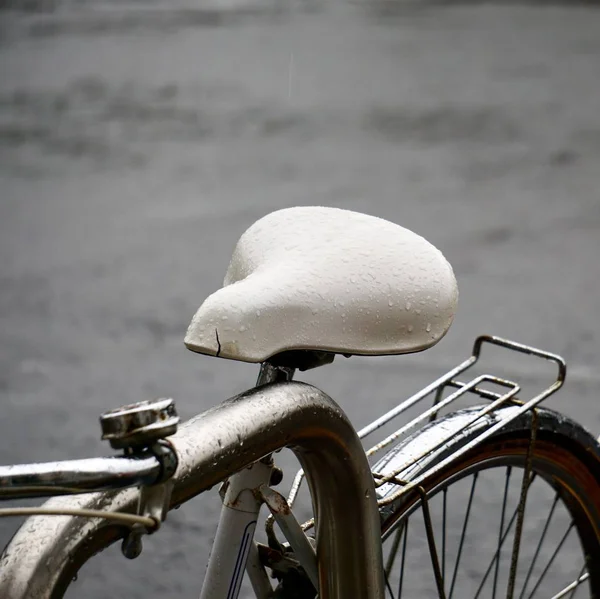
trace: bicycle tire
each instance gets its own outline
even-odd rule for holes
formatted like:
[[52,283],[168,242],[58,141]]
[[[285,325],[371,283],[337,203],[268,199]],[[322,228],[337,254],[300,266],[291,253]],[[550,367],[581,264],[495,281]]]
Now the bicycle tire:
[[[556,503],[564,507],[575,528],[588,576],[587,583],[578,585],[579,590],[589,588],[589,597],[600,598],[600,449],[595,438],[574,422],[550,410],[537,409],[537,436],[532,445],[532,413],[526,413],[512,422],[503,430],[436,472],[436,467],[454,452],[458,451],[478,434],[516,409],[509,407],[487,416],[469,427],[463,428],[477,408],[457,412],[425,427],[387,453],[373,468],[384,475],[393,472],[441,435],[451,430],[461,431],[454,439],[398,474],[403,483],[422,480],[421,486],[426,495],[432,522],[436,519],[430,504],[434,502],[443,513],[437,519],[437,530],[430,529],[436,539],[440,582],[445,597],[468,597],[466,589],[477,574],[483,578],[473,595],[479,597],[530,597],[539,589],[532,574],[535,564],[523,567],[517,562],[512,592],[497,593],[498,569],[494,561],[501,563],[506,539],[511,534],[509,528],[503,533],[501,528],[508,525],[509,517],[495,527],[490,526],[486,532],[498,539],[496,550],[491,552],[491,572],[482,565],[481,572],[476,572],[472,562],[466,566],[466,587],[456,594],[455,582],[462,579],[456,574],[464,552],[465,532],[473,504],[472,497],[457,508],[466,513],[462,526],[462,536],[455,546],[458,558],[450,558],[446,544],[448,495],[454,486],[494,469],[515,469],[522,473],[530,454],[531,474],[557,494]],[[386,580],[387,596],[396,599],[403,596],[407,573],[422,577],[424,568],[412,567],[399,555],[409,555],[407,540],[417,536],[408,532],[411,516],[421,518],[422,498],[415,489],[388,501],[399,491],[400,486],[392,482],[379,487],[378,494],[380,500],[389,502],[381,508],[383,542],[392,542],[391,549],[386,552]],[[433,566],[430,561],[428,582],[421,580],[417,595],[413,587],[407,596],[440,596],[438,584],[432,584]],[[479,529],[475,553],[469,556],[470,561],[489,565],[490,559],[482,559],[481,555],[487,545]],[[395,558],[401,559],[401,573],[392,581],[394,570],[390,556],[395,544]],[[526,539],[538,544],[538,552],[523,552],[523,539],[521,535],[520,555],[539,556],[540,539],[533,534]],[[420,535],[416,542],[421,545],[422,556],[425,535]],[[494,582],[494,588],[482,594],[489,582]],[[504,578],[510,586],[510,567]],[[559,596],[562,586],[557,591],[545,596]],[[441,568],[440,561],[446,566],[454,563],[455,567]],[[507,497],[506,490],[503,495],[505,512]],[[564,597],[576,596],[570,590]],[[548,572],[542,571],[542,581]],[[528,482],[527,491],[534,487]],[[444,553],[440,560],[441,548],[442,544]],[[554,509],[550,519],[557,513]]]

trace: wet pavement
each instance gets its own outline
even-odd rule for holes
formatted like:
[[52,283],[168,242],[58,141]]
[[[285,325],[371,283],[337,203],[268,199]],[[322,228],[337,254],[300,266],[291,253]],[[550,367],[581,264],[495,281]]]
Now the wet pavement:
[[[0,463],[92,456],[109,453],[99,440],[98,414],[114,406],[159,395],[172,395],[186,418],[253,384],[257,368],[191,354],[181,344],[188,322],[201,301],[220,285],[234,244],[245,228],[268,211],[291,205],[330,205],[362,211],[393,220],[424,235],[445,253],[455,268],[461,294],[456,322],[443,342],[424,354],[396,358],[336,360],[333,366],[305,375],[339,401],[359,427],[390,407],[467,355],[474,336],[488,331],[561,353],[570,365],[567,387],[550,403],[600,433],[600,170],[600,9],[582,4],[365,1],[229,0],[206,2],[79,2],[31,0],[15,11],[9,2],[0,2],[0,396]],[[219,503],[213,493],[176,513],[125,578],[119,556],[107,558],[88,581],[85,597],[104,597],[110,580],[112,597],[197,596]],[[542,377],[522,360],[514,367],[527,381],[538,384]],[[0,544],[4,544],[18,523],[0,523]]]

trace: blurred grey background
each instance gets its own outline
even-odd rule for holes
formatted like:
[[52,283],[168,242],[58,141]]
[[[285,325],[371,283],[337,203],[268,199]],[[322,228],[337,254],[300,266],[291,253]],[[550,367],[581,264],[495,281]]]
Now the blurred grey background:
[[[449,334],[436,348],[417,356],[343,360],[303,376],[335,397],[359,427],[467,356],[474,336],[491,332],[563,354],[570,366],[567,389],[549,402],[600,433],[600,7],[569,2],[487,2],[408,0],[157,0],[0,0],[0,463],[9,463],[108,454],[99,437],[98,414],[121,404],[161,395],[172,395],[186,418],[254,384],[256,367],[190,354],[181,343],[189,320],[203,299],[220,285],[236,239],[254,220],[279,207],[316,204],[343,207],[387,218],[420,233],[439,247],[453,264],[461,291],[458,315]],[[117,554],[92,575],[84,597],[104,597],[109,580],[117,597],[197,596],[219,505],[214,492],[176,513],[140,560],[126,566]],[[0,522],[0,546],[5,544],[18,522]],[[532,383],[539,381],[522,359],[515,371]]]

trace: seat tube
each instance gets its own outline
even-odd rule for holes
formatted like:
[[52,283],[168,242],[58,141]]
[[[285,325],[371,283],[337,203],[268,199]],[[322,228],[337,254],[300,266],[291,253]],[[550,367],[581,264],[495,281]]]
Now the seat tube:
[[237,599],[243,578],[250,549],[253,542],[255,528],[262,501],[257,490],[263,484],[269,484],[272,467],[270,460],[265,462],[260,461],[231,476],[227,482],[220,518],[203,585],[200,599]]
[[[252,544],[258,516],[262,502],[258,489],[263,484],[269,484],[272,470],[272,460],[270,456],[233,475],[228,480],[219,522],[200,599],[237,599]],[[256,385],[261,385],[293,379],[294,369],[276,367],[267,362],[262,364]]]

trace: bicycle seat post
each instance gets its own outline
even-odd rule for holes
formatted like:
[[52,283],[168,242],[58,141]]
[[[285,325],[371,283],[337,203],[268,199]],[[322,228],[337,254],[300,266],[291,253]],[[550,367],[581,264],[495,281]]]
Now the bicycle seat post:
[[295,369],[291,367],[275,365],[268,361],[261,364],[260,371],[257,379],[256,386],[260,386],[266,384],[279,382],[292,381],[295,371]]

